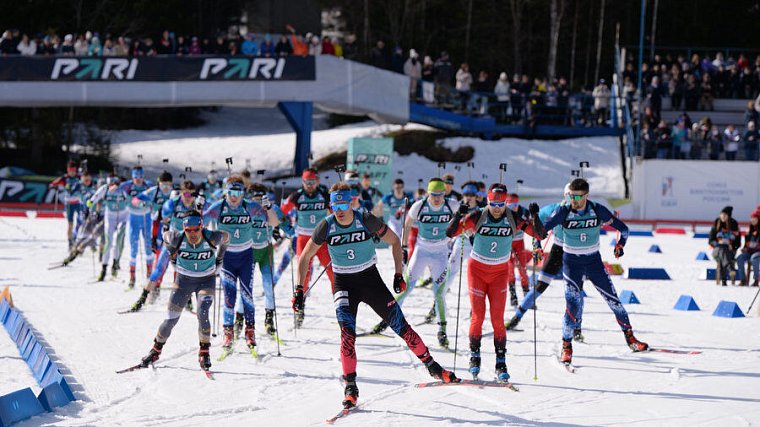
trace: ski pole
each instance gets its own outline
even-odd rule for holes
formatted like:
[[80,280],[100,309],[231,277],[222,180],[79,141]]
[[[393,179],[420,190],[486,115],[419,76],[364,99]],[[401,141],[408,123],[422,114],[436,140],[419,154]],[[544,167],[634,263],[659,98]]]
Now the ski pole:
[[274,278],[273,274],[274,262],[273,256],[274,250],[273,246],[271,242],[271,235],[269,232],[269,228],[267,228],[268,242],[268,246],[270,266],[270,279],[272,287],[272,295],[274,308],[273,310],[274,314],[275,332],[275,339],[277,346],[277,357],[281,356],[279,338],[279,331],[277,319],[276,302],[274,288]]
[[455,332],[455,340],[454,359],[453,368],[452,372],[456,373],[456,365],[458,345],[459,322],[460,314],[461,298],[462,276],[462,272],[464,252],[464,233],[462,233],[460,243],[461,243],[460,260],[459,275],[458,294],[456,323]]
[[[294,273],[295,263],[293,250],[292,245],[296,236],[291,237],[291,242],[288,243],[288,249],[290,260],[292,294],[295,295],[295,288]],[[295,336],[297,339],[297,318],[296,313],[297,312],[293,311],[294,331]]]
[[751,303],[746,312],[747,316],[749,314],[755,302],[755,301],[760,293],[760,288],[759,286],[758,291],[755,295]]
[[218,290],[218,285],[215,279],[215,288],[214,292],[215,292],[214,298],[215,298],[213,305],[213,316],[212,323],[213,321],[212,330],[212,337],[216,337],[217,335],[217,328],[216,324],[217,318],[216,314],[217,310]]
[[317,277],[317,278],[313,280],[309,288],[304,295],[304,299],[306,298],[318,281],[331,265],[332,261],[330,261],[323,269]]
[[[538,262],[539,255],[536,247],[540,248],[540,242],[533,236],[533,255],[532,278],[532,291],[534,295],[533,300],[533,305],[532,307],[534,320],[533,324],[534,340],[534,381],[538,381],[537,370],[537,312],[536,301],[537,297],[536,292],[536,285],[537,281],[536,272],[536,266]],[[535,228],[535,217],[531,220]]]

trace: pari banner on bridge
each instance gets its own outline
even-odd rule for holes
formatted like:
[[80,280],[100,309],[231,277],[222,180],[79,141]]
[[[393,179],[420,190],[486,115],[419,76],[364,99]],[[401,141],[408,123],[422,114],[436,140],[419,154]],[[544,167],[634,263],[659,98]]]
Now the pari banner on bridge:
[[91,57],[40,57],[10,56],[0,60],[0,81],[200,81],[310,81],[316,79],[315,57],[292,56],[279,58],[249,57],[240,56],[228,57]]
[[745,221],[760,203],[760,165],[756,162],[648,160],[634,165],[633,190],[634,216],[641,219],[705,220],[710,221],[716,218],[723,207],[729,205],[734,206],[733,215],[738,221]]

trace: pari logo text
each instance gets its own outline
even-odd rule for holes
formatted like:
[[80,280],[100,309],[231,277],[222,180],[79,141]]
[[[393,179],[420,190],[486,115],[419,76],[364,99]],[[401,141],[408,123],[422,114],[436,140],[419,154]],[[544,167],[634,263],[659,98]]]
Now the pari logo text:
[[95,58],[59,58],[55,61],[51,75],[51,80],[56,80],[66,77],[72,76],[78,80],[133,80],[139,64],[138,58],[126,59],[128,58],[109,58],[105,59]]

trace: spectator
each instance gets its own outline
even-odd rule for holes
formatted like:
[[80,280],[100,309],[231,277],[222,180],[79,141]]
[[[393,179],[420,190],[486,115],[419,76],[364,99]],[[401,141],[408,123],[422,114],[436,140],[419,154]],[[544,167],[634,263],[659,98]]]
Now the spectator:
[[405,62],[403,53],[403,49],[398,45],[396,45],[392,52],[391,59],[391,66],[390,70],[397,73],[402,74],[403,72],[403,67]]
[[176,54],[180,56],[187,55],[189,54],[189,45],[185,36],[179,35],[176,39]]
[[495,87],[493,91],[497,98],[497,101],[502,102],[509,102],[510,86],[508,76],[506,72],[501,72]]
[[199,38],[197,37],[193,37],[192,36],[190,45],[188,48],[188,54],[191,55],[200,55],[202,52],[201,46],[199,42]]
[[335,56],[343,58],[344,56],[343,51],[343,47],[342,45],[337,38],[333,38],[332,37],[331,42],[333,46]]
[[657,153],[656,155],[657,159],[664,159],[669,158],[672,151],[671,131],[666,121],[665,120],[661,120],[655,132],[656,141]]
[[673,111],[680,110],[685,90],[685,84],[681,76],[680,70],[674,64],[674,69],[672,75],[668,84],[668,90],[671,100],[671,108]]
[[697,110],[699,99],[699,89],[698,84],[696,78],[694,74],[686,74],[685,99],[685,110],[689,111],[693,111]]
[[469,71],[469,65],[466,63],[462,63],[459,69],[456,74],[456,84],[455,88],[459,91],[467,93],[471,90],[471,87],[473,79],[471,74]]
[[431,57],[426,55],[424,58],[422,66],[421,77],[422,80],[428,82],[433,82],[434,78],[434,64]]
[[756,122],[751,120],[752,121],[747,122],[747,129],[745,132],[743,137],[745,145],[745,160],[750,161],[758,161],[758,145],[760,142],[760,134],[756,128]]
[[354,34],[350,34],[345,37],[344,42],[342,46],[343,54],[343,58],[351,60],[355,60],[357,56],[358,49],[356,45],[356,37]]
[[334,46],[332,42],[328,36],[324,36],[322,39],[321,46],[321,54],[326,55],[335,55],[335,50]]
[[254,39],[254,35],[252,33],[248,33],[244,36],[244,40],[241,46],[241,54],[248,56],[256,56],[258,53],[258,48]]
[[309,41],[308,49],[308,54],[312,56],[316,56],[322,54],[322,44],[318,35],[313,35],[308,39]]
[[88,56],[89,47],[85,35],[79,34],[74,44],[74,52],[75,56]]
[[100,42],[100,38],[97,36],[93,36],[90,40],[87,51],[87,56],[102,56],[102,47]]
[[709,143],[709,156],[710,160],[718,160],[721,152],[724,150],[723,141],[723,136],[720,132],[717,126],[710,124],[708,118],[708,124],[703,125],[703,129],[705,126],[709,127],[707,138]]
[[760,112],[756,108],[755,101],[748,101],[747,106],[744,117],[744,122],[746,126],[748,122],[753,121],[757,124],[760,120]]
[[0,39],[0,54],[5,55],[14,55],[19,53],[17,50],[17,46],[14,40],[12,32],[10,30],[6,30]]
[[29,56],[35,55],[37,52],[37,45],[35,41],[30,39],[27,34],[23,34],[19,43],[16,48],[18,52],[22,55]]
[[606,124],[610,101],[610,91],[604,79],[600,79],[599,84],[594,89],[592,93],[594,100],[594,109],[597,115],[597,124],[602,125]]
[[758,286],[758,278],[760,274],[760,228],[758,224],[760,217],[760,211],[756,211],[751,214],[749,228],[745,236],[745,243],[741,253],[736,259],[738,266],[738,276],[743,287],[749,285],[749,276],[745,269],[745,264],[749,263],[755,276],[750,286]]
[[116,50],[112,41],[110,37],[105,39],[103,46],[102,52],[103,56],[115,56],[116,52]]
[[124,37],[118,37],[116,45],[114,47],[114,55],[117,56],[128,56],[129,54],[129,45],[127,41],[126,41]]
[[703,141],[701,140],[700,127],[700,123],[692,123],[691,130],[687,135],[690,141],[691,149],[689,158],[692,160],[700,160],[702,157],[703,145]]
[[231,56],[235,56],[241,54],[238,50],[238,46],[234,41],[230,41],[228,44],[227,49],[227,54]]
[[390,69],[390,59],[383,40],[378,40],[375,47],[371,50],[370,55],[370,64],[378,68],[385,69]]
[[700,95],[699,108],[702,112],[708,110],[713,111],[713,101],[714,97],[710,74],[706,73],[702,75],[702,82],[700,88]]
[[646,121],[642,121],[641,138],[641,143],[644,147],[644,151],[643,155],[645,159],[650,159],[655,157],[657,149],[656,144],[656,137],[654,132],[650,126],[650,123]]
[[422,78],[422,65],[418,59],[418,54],[415,49],[410,49],[408,58],[404,65],[404,74],[410,77],[410,88],[409,86],[410,99],[417,99],[418,95],[417,94],[418,81]]
[[71,34],[66,34],[64,38],[64,41],[61,47],[61,53],[66,56],[74,56],[75,54],[75,50],[73,44],[73,35]]
[[673,149],[672,158],[677,159],[686,159],[691,148],[690,142],[688,142],[687,134],[688,130],[684,119],[680,117],[671,132],[671,138]]
[[740,247],[741,239],[738,224],[732,217],[733,206],[726,206],[721,211],[719,216],[714,222],[709,234],[709,245],[713,249],[712,255],[717,264],[717,277],[722,281],[722,285],[726,287],[726,277],[730,277],[733,283],[736,275],[734,258],[736,250]]
[[43,55],[56,55],[58,52],[60,47],[59,44],[59,40],[58,36],[52,35],[54,36],[46,36],[43,40],[42,46],[38,45],[38,54]]
[[164,30],[158,44],[156,47],[156,53],[159,55],[171,55],[177,53],[174,45],[174,41],[169,32],[169,31]]
[[289,55],[293,53],[293,49],[290,43],[285,35],[281,35],[279,40],[275,48],[275,55],[280,57]]
[[659,120],[661,117],[662,101],[662,89],[659,83],[659,77],[654,75],[651,79],[651,83],[647,86],[646,91],[647,104],[651,107],[656,120]]
[[[277,56],[276,48],[274,43],[273,43],[271,34],[267,33],[264,35],[264,39],[259,48],[259,54],[264,57],[268,58]],[[241,49],[243,51],[244,55],[245,53],[244,49]]]
[[454,71],[453,66],[450,61],[448,53],[444,50],[434,64],[434,81],[436,85],[440,85],[447,88],[451,86],[454,78]]
[[739,147],[739,142],[741,138],[740,134],[733,124],[729,124],[724,131],[725,152],[726,160],[730,161],[734,161]]
[[474,92],[471,96],[469,101],[468,108],[468,112],[475,112],[476,114],[485,115],[488,110],[488,94],[492,92],[493,84],[489,78],[488,72],[484,70],[479,70],[478,77],[472,85],[472,89]]
[[524,106],[524,99],[521,80],[521,76],[517,73],[513,75],[513,81],[510,90],[510,104],[511,104],[513,120],[518,120],[522,115],[523,110]]

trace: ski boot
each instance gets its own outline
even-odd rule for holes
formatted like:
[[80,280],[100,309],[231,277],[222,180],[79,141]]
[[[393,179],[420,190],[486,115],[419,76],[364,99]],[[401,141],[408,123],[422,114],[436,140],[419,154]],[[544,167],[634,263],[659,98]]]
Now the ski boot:
[[569,364],[572,362],[572,356],[573,352],[572,345],[572,341],[567,341],[563,339],[562,346],[562,351],[560,359],[560,363]]
[[471,350],[471,354],[469,364],[469,371],[472,376],[473,380],[477,380],[480,371],[481,359],[479,350]]
[[223,325],[223,331],[224,337],[222,346],[225,351],[230,351],[234,343],[233,327],[231,326]]
[[456,383],[462,381],[456,377],[454,373],[443,368],[436,362],[432,358],[426,365],[428,369],[429,373],[432,377],[440,380],[445,383]]
[[383,332],[390,325],[384,321],[382,321],[376,325],[372,330],[372,334],[379,334]]
[[210,343],[200,343],[200,346],[198,354],[199,365],[204,371],[208,371],[211,367],[210,354]]
[[301,310],[299,310],[296,314],[296,326],[297,328],[301,328],[305,318],[305,303]]
[[577,342],[581,342],[581,343],[585,342],[585,338],[582,333],[582,329],[580,328],[575,328],[573,332],[573,335],[572,340]]
[[136,280],[135,270],[135,266],[130,266],[130,268],[129,272],[130,276],[128,284],[128,289],[130,290],[134,288]]
[[132,312],[136,312],[140,310],[145,303],[149,293],[147,290],[143,289],[141,296],[138,299],[131,307],[130,310]]
[[152,364],[159,359],[163,347],[165,343],[158,342],[155,338],[153,345],[148,355],[141,359],[141,363],[140,366],[147,367]]
[[518,298],[516,292],[515,283],[509,283],[510,302],[511,306],[516,307],[518,306]]
[[498,382],[502,383],[506,383],[509,381],[510,375],[508,374],[506,362],[506,348],[496,348],[496,357],[495,372]]
[[437,338],[440,346],[443,347],[448,348],[449,344],[446,331],[446,322],[439,322],[439,330],[437,334]]
[[102,269],[97,281],[99,282],[103,282],[107,273],[107,264],[103,264],[102,267]]
[[187,302],[186,307],[185,307],[187,311],[191,312],[193,311],[193,307],[192,298],[189,298]]
[[436,314],[435,309],[435,304],[434,302],[433,306],[425,317],[423,323],[426,324],[432,323],[435,318]]
[[274,325],[274,310],[270,309],[266,309],[265,312],[265,326],[267,334],[272,335],[273,335],[277,332]]
[[233,328],[234,332],[234,340],[237,341],[240,337],[241,333],[243,329],[244,321],[244,317],[243,313],[237,313],[236,311],[235,316]]
[[120,269],[119,262],[115,260],[112,266],[111,273],[112,278],[117,278]]
[[647,351],[649,347],[647,343],[642,342],[635,338],[631,329],[629,329],[623,332],[626,340],[627,345],[635,352]]
[[255,332],[254,323],[246,323],[244,332],[245,340],[246,344],[251,352],[255,352],[256,341],[255,336]]
[[344,381],[345,385],[344,394],[344,399],[342,402],[344,409],[349,409],[356,406],[358,399],[359,395],[359,391],[356,382],[356,374],[352,373],[342,377]]
[[514,330],[519,324],[521,320],[520,316],[514,315],[510,320],[505,323],[505,326],[507,330]]

